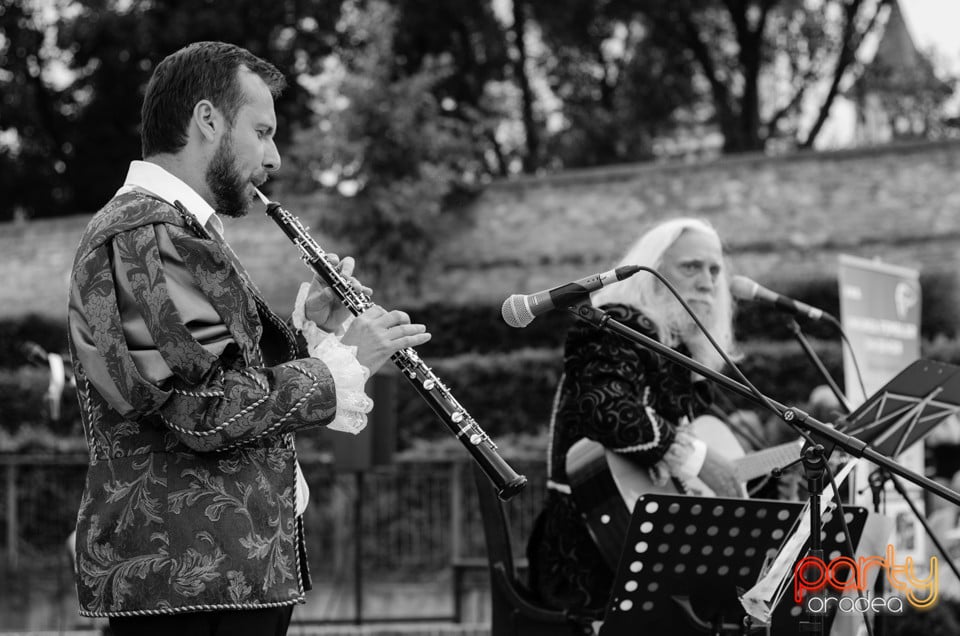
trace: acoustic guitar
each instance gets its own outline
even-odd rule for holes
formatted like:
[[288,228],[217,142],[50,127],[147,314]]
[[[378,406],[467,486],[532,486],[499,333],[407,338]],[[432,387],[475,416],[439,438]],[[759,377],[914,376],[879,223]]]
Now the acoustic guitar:
[[[672,479],[662,486],[654,483],[647,468],[638,466],[627,457],[605,449],[601,444],[585,438],[575,443],[568,452],[566,458],[567,475],[574,500],[584,517],[595,542],[609,565],[615,570],[633,509],[639,496],[648,493],[687,494],[712,497],[713,492],[697,479],[685,481],[686,491],[680,492]],[[708,447],[732,462],[739,480],[742,484],[782,467],[799,458],[802,444],[799,440],[751,453],[745,453],[736,437],[722,420],[709,415],[699,417],[692,423],[694,435],[707,443]]]

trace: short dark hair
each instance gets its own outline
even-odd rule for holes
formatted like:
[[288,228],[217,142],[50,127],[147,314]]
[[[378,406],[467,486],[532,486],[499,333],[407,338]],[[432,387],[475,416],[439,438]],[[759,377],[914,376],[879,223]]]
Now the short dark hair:
[[197,102],[206,99],[219,108],[231,126],[244,99],[238,76],[240,68],[244,67],[258,76],[267,84],[275,99],[286,85],[285,77],[275,66],[259,58],[243,48],[228,43],[204,41],[191,44],[169,55],[157,65],[147,86],[142,107],[141,143],[144,158],[157,154],[177,152],[186,145],[188,123]]

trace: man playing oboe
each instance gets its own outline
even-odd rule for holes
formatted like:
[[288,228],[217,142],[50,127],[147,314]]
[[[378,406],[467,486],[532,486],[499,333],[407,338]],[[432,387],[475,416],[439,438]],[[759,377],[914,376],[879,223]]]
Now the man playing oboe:
[[[294,603],[302,603],[309,583],[301,519],[309,494],[294,453],[294,431],[322,425],[354,433],[364,426],[370,403],[363,390],[365,380],[399,350],[425,343],[431,336],[404,313],[374,306],[351,321],[334,294],[317,281],[298,300],[293,322],[314,340],[308,357],[283,319],[269,309],[225,240],[220,216],[243,216],[249,209],[257,187],[279,168],[274,101],[285,83],[277,68],[235,45],[200,41],[171,54],[157,66],[148,85],[142,109],[142,161],[132,161],[124,186],[91,220],[81,240],[73,267],[69,304],[69,336],[89,453],[89,466],[77,523],[77,585],[82,615],[108,617],[114,634],[286,634]],[[352,259],[343,259],[340,271],[351,281]]]

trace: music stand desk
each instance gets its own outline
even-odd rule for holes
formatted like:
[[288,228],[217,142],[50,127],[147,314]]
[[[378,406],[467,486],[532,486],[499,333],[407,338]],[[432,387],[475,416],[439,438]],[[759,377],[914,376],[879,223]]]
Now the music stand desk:
[[[804,506],[801,502],[695,497],[682,495],[646,494],[638,500],[631,519],[600,636],[625,636],[643,633],[677,636],[711,634],[746,634],[768,629],[765,625],[750,627],[738,596],[738,589],[749,589],[759,577],[766,561],[776,555],[781,544],[791,532]],[[792,595],[786,595],[774,613],[771,625],[777,634],[798,633],[802,607],[793,603]],[[832,511],[827,511],[822,535],[825,560],[847,553],[842,545],[842,526]],[[856,546],[867,520],[867,509],[860,507],[844,506],[852,542]],[[828,629],[833,616],[827,616],[824,625]]]

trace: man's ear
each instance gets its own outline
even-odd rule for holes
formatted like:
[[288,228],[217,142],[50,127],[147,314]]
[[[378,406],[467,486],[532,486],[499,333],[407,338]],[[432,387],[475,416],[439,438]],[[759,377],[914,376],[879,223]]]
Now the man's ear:
[[192,121],[202,136],[208,141],[213,142],[224,127],[224,118],[217,108],[208,100],[201,100],[194,106]]

